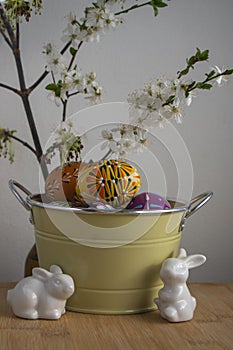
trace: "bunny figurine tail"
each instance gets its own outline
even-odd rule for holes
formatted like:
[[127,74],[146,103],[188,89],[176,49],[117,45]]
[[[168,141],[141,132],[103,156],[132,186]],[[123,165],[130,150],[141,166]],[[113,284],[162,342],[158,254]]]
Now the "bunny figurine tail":
[[200,266],[206,261],[206,257],[204,255],[196,254],[187,256],[186,250],[181,249],[178,258],[169,258],[163,262],[160,272],[160,276],[165,286],[160,290],[158,294],[158,298],[155,298],[154,301],[158,308],[160,312],[161,317],[171,322],[182,322],[191,320],[193,318],[193,314],[196,307],[196,300],[190,293],[186,283],[189,275],[189,269]]

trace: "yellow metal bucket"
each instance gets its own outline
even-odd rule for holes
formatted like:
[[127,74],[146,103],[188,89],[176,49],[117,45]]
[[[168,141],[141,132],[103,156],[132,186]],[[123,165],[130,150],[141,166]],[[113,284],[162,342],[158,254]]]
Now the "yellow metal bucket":
[[[76,208],[59,207],[44,203],[40,195],[33,195],[24,187],[15,181],[10,179],[9,185],[13,193],[25,208],[31,212],[31,221],[34,225],[37,250],[40,266],[47,269],[53,264],[59,265],[63,271],[73,277],[76,289],[74,295],[67,301],[67,309],[72,311],[103,314],[124,314],[144,312],[157,308],[153,301],[162,285],[159,275],[162,262],[167,258],[177,256],[183,227],[186,218],[191,215],[204,205],[212,196],[212,192],[204,193],[192,199],[189,205],[170,201],[172,209],[152,211],[141,211],[99,212]],[[18,188],[27,195],[26,200],[20,195]]]

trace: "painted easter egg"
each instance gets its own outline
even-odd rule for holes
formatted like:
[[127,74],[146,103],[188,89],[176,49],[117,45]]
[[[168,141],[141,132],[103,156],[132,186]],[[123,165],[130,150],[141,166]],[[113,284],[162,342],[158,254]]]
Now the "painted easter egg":
[[87,167],[80,171],[77,183],[76,190],[77,197],[80,197],[85,200],[88,204],[94,201],[98,201],[105,202],[115,208],[124,208],[137,193],[141,184],[140,174],[135,167],[128,163],[120,160],[108,160],[106,161],[93,162]]
[[167,209],[171,208],[171,207],[168,201],[161,196],[157,194],[148,192],[143,192],[143,193],[136,195],[131,201],[126,208],[126,209],[139,210],[160,210]]
[[50,173],[46,179],[45,184],[45,193],[47,198],[52,201],[67,201],[73,203],[77,201],[75,190],[77,180],[80,168],[82,163],[80,162],[74,162],[63,165],[63,167],[60,166],[56,168]]

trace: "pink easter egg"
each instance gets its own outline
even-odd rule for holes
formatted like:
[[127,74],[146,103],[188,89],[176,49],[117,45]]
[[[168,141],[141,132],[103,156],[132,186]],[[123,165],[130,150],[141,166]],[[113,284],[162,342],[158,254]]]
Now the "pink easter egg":
[[126,209],[137,210],[162,210],[171,208],[170,204],[161,196],[157,194],[148,192],[143,192],[143,193],[136,195],[131,201],[126,208]]

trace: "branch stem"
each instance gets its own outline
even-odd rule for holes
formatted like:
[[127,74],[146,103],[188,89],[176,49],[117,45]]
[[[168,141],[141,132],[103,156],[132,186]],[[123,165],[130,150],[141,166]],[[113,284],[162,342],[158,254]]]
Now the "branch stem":
[[[204,80],[200,83],[203,83],[204,84],[209,82],[215,79],[216,79],[221,76],[226,75],[225,72],[225,71],[221,73],[219,73],[209,78],[208,77]],[[197,84],[199,83],[195,84],[192,88],[188,89],[187,88],[187,93],[188,93],[196,89],[197,88]]]
[[48,174],[48,171],[47,166],[43,158],[43,153],[40,141],[37,130],[32,111],[29,100],[29,92],[27,88],[26,87],[23,68],[19,47],[13,50],[13,51],[17,69],[18,76],[21,92],[21,97],[26,115],[27,119],[30,129],[34,144],[36,151],[36,155],[38,162],[40,165],[44,178],[46,178]]
[[69,98],[76,95],[80,93],[80,91],[76,91],[76,92],[71,93],[67,95],[67,98]]
[[2,83],[0,83],[0,87],[4,88],[13,92],[20,96],[21,94],[20,90],[17,89],[6,84]]
[[76,51],[72,56],[68,69],[68,72],[70,70],[73,64],[77,54],[79,50],[83,43],[83,41],[81,41],[78,46],[77,50]]
[[36,155],[37,155],[36,150],[30,145],[26,142],[14,135],[9,132],[3,132],[5,133],[0,133],[0,137],[3,136],[9,137],[15,140],[20,143],[24,146],[26,147]]
[[10,41],[2,29],[0,27],[0,32],[6,42],[11,49],[13,49],[12,45]]
[[68,100],[66,99],[67,100],[63,100],[61,99],[63,106],[62,121],[63,122],[65,122],[66,118],[67,104]]
[[136,4],[126,9],[115,13],[116,16],[119,15],[130,12],[132,10],[137,9],[144,6],[152,4],[151,3],[151,1],[147,1],[147,2],[140,4]]

